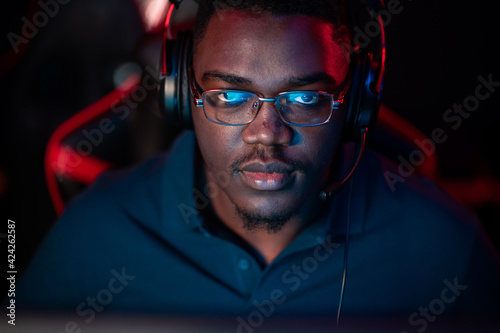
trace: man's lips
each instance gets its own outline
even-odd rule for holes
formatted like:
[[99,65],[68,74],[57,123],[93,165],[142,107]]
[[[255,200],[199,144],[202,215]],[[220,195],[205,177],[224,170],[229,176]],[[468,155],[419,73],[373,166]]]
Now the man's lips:
[[293,173],[295,170],[292,166],[278,161],[274,161],[272,162],[253,162],[245,164],[241,167],[241,178],[244,183],[254,189],[259,190],[278,190],[286,186],[294,177]]
[[244,171],[254,173],[290,173],[294,171],[294,168],[291,166],[282,162],[276,161],[271,162],[253,162],[242,165],[241,170]]

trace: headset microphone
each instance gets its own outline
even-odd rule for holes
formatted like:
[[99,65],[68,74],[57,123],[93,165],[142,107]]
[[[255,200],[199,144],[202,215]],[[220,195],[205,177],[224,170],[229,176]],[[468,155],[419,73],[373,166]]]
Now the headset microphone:
[[[368,127],[360,130],[360,139],[356,143],[357,156],[355,162],[347,176],[341,181],[336,181],[320,193],[320,198],[324,201],[336,195],[342,189],[344,184],[350,179],[359,165],[366,143],[366,135],[368,131]],[[351,217],[351,203],[353,187],[353,181],[351,181],[349,188],[347,211],[347,223],[344,247],[343,269],[341,290],[337,312],[336,323],[337,327],[339,327],[345,291],[347,276],[348,249]]]
[[324,201],[336,195],[342,189],[344,184],[349,180],[358,166],[365,148],[366,140],[366,135],[369,128],[364,128],[366,129],[361,130],[361,136],[360,140],[356,146],[358,151],[357,155],[356,160],[348,175],[341,181],[336,181],[330,185],[320,193],[320,199]]

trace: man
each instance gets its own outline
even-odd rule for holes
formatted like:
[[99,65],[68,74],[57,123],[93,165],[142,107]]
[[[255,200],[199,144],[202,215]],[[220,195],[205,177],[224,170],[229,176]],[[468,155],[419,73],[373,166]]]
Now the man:
[[19,288],[19,303],[27,307],[47,307],[72,311],[88,324],[99,312],[124,311],[234,316],[239,328],[254,329],[266,318],[288,316],[335,318],[341,312],[343,317],[403,318],[404,328],[424,329],[440,315],[464,314],[483,315],[499,310],[494,297],[499,296],[499,267],[496,255],[491,251],[476,220],[429,181],[412,175],[393,192],[382,175],[388,170],[397,174],[396,168],[386,160],[368,151],[344,189],[330,200],[320,200],[320,192],[348,173],[354,160],[351,147],[341,140],[347,107],[333,108],[349,85],[349,36],[342,5],[334,2],[258,1],[202,1],[196,27],[190,79],[194,132],[184,132],[168,154],[150,160],[134,169],[104,175],[61,216],[22,279]]

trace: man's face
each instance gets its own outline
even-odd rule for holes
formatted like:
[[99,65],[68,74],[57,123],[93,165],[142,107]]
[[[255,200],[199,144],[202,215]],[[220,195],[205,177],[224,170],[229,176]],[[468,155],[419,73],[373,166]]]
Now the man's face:
[[[261,221],[298,216],[302,219],[307,219],[318,204],[320,191],[327,185],[328,172],[339,142],[345,113],[335,110],[329,123],[314,127],[295,127],[285,124],[281,119],[273,103],[263,102],[254,122],[240,126],[224,126],[210,122],[204,115],[202,108],[193,107],[194,126],[208,181],[218,187],[212,202],[222,215],[230,215],[232,210]],[[336,92],[348,75],[348,64],[345,54],[339,45],[332,39],[333,27],[317,18],[301,16],[273,16],[267,13],[248,13],[236,11],[224,11],[211,17],[205,36],[196,48],[193,60],[195,78],[203,90],[216,89],[234,89],[254,92],[263,97],[271,98],[284,91],[305,90]]]

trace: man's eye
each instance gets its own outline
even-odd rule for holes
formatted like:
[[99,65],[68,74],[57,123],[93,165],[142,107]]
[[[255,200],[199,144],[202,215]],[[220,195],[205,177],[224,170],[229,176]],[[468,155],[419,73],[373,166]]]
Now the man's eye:
[[308,105],[316,104],[318,101],[318,96],[315,94],[295,94],[291,96],[290,100],[295,103],[303,104]]
[[245,99],[243,94],[235,92],[225,92],[223,93],[219,93],[218,96],[219,100],[221,100],[223,102],[233,104],[239,104],[243,102],[244,102]]

